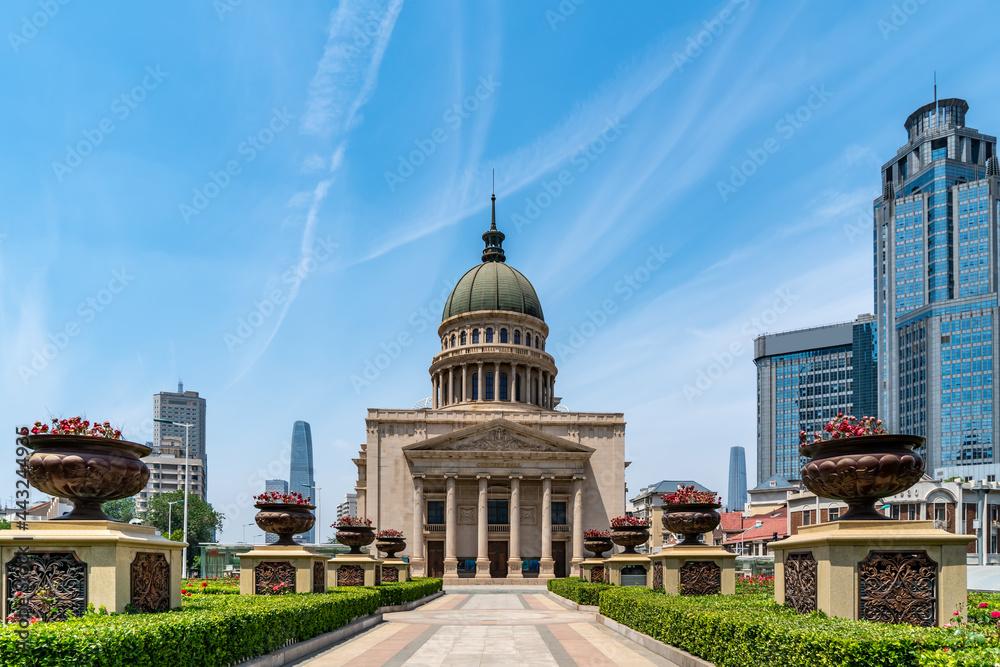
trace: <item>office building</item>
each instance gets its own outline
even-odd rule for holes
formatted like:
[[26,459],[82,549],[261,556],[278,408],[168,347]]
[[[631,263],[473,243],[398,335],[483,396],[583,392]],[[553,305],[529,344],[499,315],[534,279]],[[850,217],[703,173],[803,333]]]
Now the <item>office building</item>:
[[145,487],[135,497],[137,513],[144,513],[151,495],[176,491],[185,489],[185,472],[190,475],[189,487],[191,495],[206,500],[205,476],[204,463],[202,459],[195,457],[185,460],[181,438],[168,436],[161,439],[161,444],[154,447],[152,454],[143,459],[150,471],[150,477]]
[[[313,459],[313,448],[310,424],[304,421],[296,421],[293,426],[291,446],[290,474],[288,485],[288,491],[302,494],[316,500],[315,485]],[[296,540],[311,544],[315,542],[315,527],[300,536],[296,536]]]
[[840,412],[858,417],[877,415],[876,357],[876,330],[874,316],[861,314],[855,321],[760,336],[754,340],[757,371],[758,411],[757,483],[779,474],[790,480],[799,479],[802,458],[799,454],[799,431],[818,432]]
[[345,516],[357,516],[357,493],[350,493],[345,495],[345,501],[337,505],[337,521]]
[[154,418],[169,420],[193,425],[187,429],[181,426],[154,422],[153,446],[154,450],[162,447],[166,438],[180,440],[183,448],[185,436],[190,439],[186,442],[190,458],[199,460],[206,468],[206,472],[202,487],[207,489],[207,459],[205,434],[206,422],[206,399],[199,397],[198,392],[184,391],[183,383],[179,382],[177,392],[161,392],[154,395]]
[[747,501],[747,481],[745,447],[739,446],[732,446],[730,452],[728,490],[725,504],[729,511],[742,511]]

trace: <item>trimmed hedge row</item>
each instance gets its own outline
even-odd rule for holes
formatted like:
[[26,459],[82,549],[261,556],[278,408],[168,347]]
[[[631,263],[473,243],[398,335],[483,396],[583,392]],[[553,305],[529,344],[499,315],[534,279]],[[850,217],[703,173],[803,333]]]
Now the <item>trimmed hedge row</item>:
[[562,597],[581,605],[598,606],[600,592],[614,587],[610,584],[594,584],[575,578],[565,578],[563,579],[551,579],[547,581],[547,589]]
[[441,579],[417,579],[411,582],[388,584],[383,586],[334,589],[326,594],[298,594],[277,596],[194,595],[184,599],[181,610],[154,614],[100,616],[92,615],[57,623],[31,625],[27,648],[21,651],[13,625],[0,629],[0,665],[25,667],[219,667],[274,651],[291,642],[303,641],[346,625],[357,618],[375,613],[379,607],[412,601],[441,589]]

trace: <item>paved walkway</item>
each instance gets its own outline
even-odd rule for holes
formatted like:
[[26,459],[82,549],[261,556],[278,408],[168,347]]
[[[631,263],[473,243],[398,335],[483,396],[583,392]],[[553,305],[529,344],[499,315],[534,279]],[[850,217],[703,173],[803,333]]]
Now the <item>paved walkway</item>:
[[501,591],[452,592],[412,611],[386,614],[384,623],[312,656],[293,663],[296,667],[383,666],[473,666],[510,667],[517,665],[536,667],[564,666],[609,667],[624,665],[631,667],[678,667],[671,662],[595,622],[594,614],[572,611],[560,605],[536,588],[513,590],[506,587]]

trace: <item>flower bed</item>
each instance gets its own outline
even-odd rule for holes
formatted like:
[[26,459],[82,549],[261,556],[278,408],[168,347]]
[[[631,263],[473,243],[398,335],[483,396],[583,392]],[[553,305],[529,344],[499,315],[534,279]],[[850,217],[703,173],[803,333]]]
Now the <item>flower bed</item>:
[[282,596],[251,596],[199,594],[184,597],[180,610],[155,614],[88,616],[57,623],[40,623],[31,626],[27,649],[20,649],[14,625],[0,628],[0,665],[23,667],[199,667],[220,667],[272,652],[291,642],[303,641],[346,625],[356,618],[372,614],[380,607],[401,604],[418,599],[441,589],[441,579],[417,579],[411,582],[333,590],[325,594],[297,594]]
[[239,579],[234,577],[221,578],[223,579],[215,578],[188,578],[182,580],[182,590],[195,594],[222,595],[239,595]]
[[774,592],[774,575],[745,575],[736,578],[736,594],[767,594],[773,598]]

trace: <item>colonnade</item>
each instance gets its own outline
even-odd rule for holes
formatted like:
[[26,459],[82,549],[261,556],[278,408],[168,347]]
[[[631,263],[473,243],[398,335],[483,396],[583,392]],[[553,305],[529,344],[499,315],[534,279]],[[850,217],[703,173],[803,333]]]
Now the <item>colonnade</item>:
[[[518,363],[479,362],[459,364],[443,369],[432,375],[432,407],[436,409],[464,402],[498,402],[531,404],[553,410],[555,374],[537,365]],[[486,398],[487,390],[486,373],[493,373],[493,389],[491,398]],[[501,391],[501,371],[507,372],[505,391]],[[517,380],[520,375],[522,381],[520,397],[517,396]],[[472,384],[472,377],[476,377],[475,392]],[[500,399],[505,393],[506,399]]]

